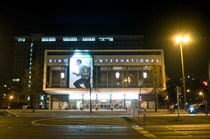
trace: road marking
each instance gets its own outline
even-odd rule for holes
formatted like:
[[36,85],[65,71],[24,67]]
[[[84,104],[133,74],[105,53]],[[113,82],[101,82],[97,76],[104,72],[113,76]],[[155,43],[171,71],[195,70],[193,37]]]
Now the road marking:
[[58,119],[62,119],[60,118],[50,118],[48,119],[40,119],[32,121],[31,124],[37,126],[65,126],[63,125],[58,125],[48,124],[44,124],[38,123],[38,122],[46,120],[51,120]]
[[166,128],[171,131],[172,131],[183,134],[184,135],[190,137],[191,137],[193,136],[188,134],[184,131],[182,131],[175,129],[174,129],[170,127],[164,127]]
[[144,128],[137,126],[132,126],[132,128],[133,128],[138,132],[142,134],[146,137],[152,138],[156,138],[157,137],[149,132],[150,131],[144,130]]

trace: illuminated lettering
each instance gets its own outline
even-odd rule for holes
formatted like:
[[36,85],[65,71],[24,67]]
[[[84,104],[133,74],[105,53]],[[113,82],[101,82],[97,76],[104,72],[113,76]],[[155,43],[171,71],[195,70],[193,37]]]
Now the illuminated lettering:
[[145,61],[142,59],[140,59],[140,62],[143,63]]
[[99,62],[102,63],[103,61],[103,59],[99,59]]
[[134,59],[131,59],[132,64],[134,61]]
[[64,63],[67,63],[68,61],[68,59],[64,59]]
[[60,59],[59,58],[58,63],[61,63],[63,61]]

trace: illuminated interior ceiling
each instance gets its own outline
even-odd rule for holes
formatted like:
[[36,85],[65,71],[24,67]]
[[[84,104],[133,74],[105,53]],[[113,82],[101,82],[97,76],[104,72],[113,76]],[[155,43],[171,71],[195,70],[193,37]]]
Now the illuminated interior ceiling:
[[[115,93],[131,94],[136,93],[134,94],[139,94],[140,92],[140,88],[105,88],[93,89],[92,87],[91,92],[92,93],[108,93],[106,94]],[[77,94],[75,93],[90,94],[89,89],[67,89],[53,88],[47,89],[48,88],[44,89],[45,92],[51,95],[70,95],[68,94],[73,93]],[[148,94],[152,92],[153,88],[141,88],[141,94]]]

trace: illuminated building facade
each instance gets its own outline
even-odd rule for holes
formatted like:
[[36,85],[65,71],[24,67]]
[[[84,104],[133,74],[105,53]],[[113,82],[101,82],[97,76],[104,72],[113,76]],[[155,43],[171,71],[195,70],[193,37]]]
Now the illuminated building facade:
[[[92,106],[95,109],[125,109],[135,105],[140,97],[143,101],[143,107],[148,108],[155,108],[155,101],[154,88],[165,89],[165,67],[163,50],[157,49],[150,49],[152,50],[143,49],[142,42],[143,36],[69,36],[56,36],[54,37],[41,34],[34,34],[30,36],[19,36],[15,37],[16,41],[16,48],[19,49],[20,56],[16,60],[15,66],[23,72],[15,72],[14,76],[11,80],[15,83],[20,83],[25,69],[29,72],[28,77],[28,87],[29,91],[32,86],[31,81],[33,78],[33,61],[39,62],[42,79],[41,92],[45,92],[47,95],[38,94],[39,98],[37,101],[41,108],[44,103],[46,107],[50,109],[88,109],[90,106],[90,91]],[[17,65],[18,61],[26,61],[25,65]],[[24,99],[29,99],[26,95]],[[24,53],[20,50],[26,50]]]

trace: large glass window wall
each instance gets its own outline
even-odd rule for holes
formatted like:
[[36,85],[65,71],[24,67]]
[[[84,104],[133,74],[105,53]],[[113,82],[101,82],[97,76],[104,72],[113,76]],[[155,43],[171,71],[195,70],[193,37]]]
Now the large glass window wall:
[[94,67],[95,73],[94,71],[95,75],[94,87],[99,88],[136,88],[140,87],[147,88],[160,88],[163,86],[162,75],[161,66],[96,66]]

